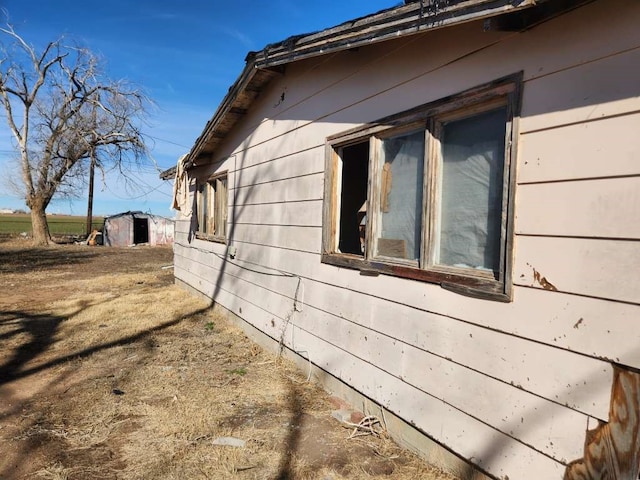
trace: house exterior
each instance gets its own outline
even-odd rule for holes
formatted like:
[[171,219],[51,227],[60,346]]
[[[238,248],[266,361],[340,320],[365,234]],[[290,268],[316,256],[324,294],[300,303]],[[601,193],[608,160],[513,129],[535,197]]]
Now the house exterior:
[[157,245],[169,245],[173,243],[174,237],[174,220],[159,216],[146,213],[139,211],[131,211],[113,215],[105,218],[103,230],[103,244],[107,246],[113,246],[120,247],[140,244]]
[[257,336],[310,363],[315,374],[333,390],[384,419],[394,438],[461,476],[498,478],[637,479],[640,444],[640,141],[640,2],[633,0],[560,1],[560,0],[433,1],[408,3],[313,34],[297,36],[248,55],[246,67],[178,169],[183,201],[176,219],[175,282],[206,297]]

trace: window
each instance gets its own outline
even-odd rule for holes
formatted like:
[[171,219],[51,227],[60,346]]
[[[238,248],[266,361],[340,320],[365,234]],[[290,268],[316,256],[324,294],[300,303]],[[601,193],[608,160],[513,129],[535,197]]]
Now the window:
[[518,74],[333,137],[328,138],[322,262],[358,269],[367,274],[388,274],[436,283],[463,294],[509,301],[511,296],[511,264],[515,143],[521,74]]
[[204,239],[224,242],[226,237],[227,221],[227,172],[209,177],[206,182],[198,183],[196,204],[198,225],[197,230],[197,237]]

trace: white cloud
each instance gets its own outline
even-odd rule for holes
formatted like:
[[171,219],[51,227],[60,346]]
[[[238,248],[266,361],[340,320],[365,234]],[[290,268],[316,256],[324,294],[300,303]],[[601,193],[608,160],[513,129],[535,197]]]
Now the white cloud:
[[237,40],[248,50],[254,50],[254,43],[249,36],[238,30],[228,27],[219,27],[221,32]]

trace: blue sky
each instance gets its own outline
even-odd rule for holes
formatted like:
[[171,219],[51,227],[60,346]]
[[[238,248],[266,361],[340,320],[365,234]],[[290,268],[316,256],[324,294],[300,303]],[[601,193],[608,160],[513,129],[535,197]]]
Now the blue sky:
[[[178,157],[189,150],[231,85],[243,69],[245,55],[252,50],[261,50],[265,45],[282,40],[292,35],[316,31],[399,4],[399,0],[275,0],[271,1],[167,0],[28,0],[0,0],[0,6],[8,12],[10,23],[30,44],[43,45],[63,34],[87,47],[104,59],[107,75],[114,79],[126,79],[139,85],[156,104],[145,133],[152,137],[151,154],[161,170],[173,166]],[[132,190],[125,188],[122,181],[110,176],[104,182],[97,180],[94,200],[94,213],[99,215],[131,210],[142,210],[168,216],[175,214],[169,209],[171,184],[160,180],[150,158],[148,164],[136,175],[138,187]],[[11,163],[13,142],[2,114],[0,126],[0,208],[25,208],[24,203],[1,180],[10,175],[15,166]],[[47,211],[51,213],[68,213],[85,215],[87,197],[76,200],[54,200]]]

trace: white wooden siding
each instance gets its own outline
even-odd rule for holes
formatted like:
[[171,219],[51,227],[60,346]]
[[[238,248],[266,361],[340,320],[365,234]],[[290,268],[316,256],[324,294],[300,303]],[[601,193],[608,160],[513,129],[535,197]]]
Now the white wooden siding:
[[[310,356],[312,361],[331,371],[338,377],[368,395],[377,393],[390,398],[388,402],[383,401],[393,412],[396,407],[391,400],[398,395],[398,387],[386,392],[385,386],[389,372],[401,368],[408,374],[405,379],[400,371],[390,377],[402,380],[395,383],[403,390],[414,390],[413,402],[422,410],[436,401],[450,410],[469,417],[457,436],[447,427],[447,434],[435,435],[436,439],[459,452],[472,445],[475,451],[483,448],[480,438],[487,434],[487,426],[472,415],[484,411],[500,425],[491,435],[501,444],[513,443],[512,437],[518,434],[526,439],[548,442],[544,447],[548,455],[577,454],[581,449],[581,442],[571,438],[566,429],[568,423],[574,423],[574,433],[579,435],[586,426],[586,418],[537,397],[531,396],[506,384],[477,374],[471,379],[465,370],[460,379],[462,366],[427,354],[384,336],[377,336],[354,325],[337,325],[321,311],[297,312],[286,330],[287,343],[296,351]],[[242,287],[240,282],[225,282],[224,275],[213,284],[198,275],[203,272],[191,270],[191,276],[195,273],[208,293],[221,303],[227,299],[232,311],[255,319],[258,327],[278,340],[285,322],[270,309],[278,308],[278,301],[267,299],[274,296],[268,290]],[[512,405],[512,415],[500,417],[494,405],[496,397]],[[361,365],[373,366],[375,356],[379,359],[375,377],[367,376]],[[407,362],[418,362],[432,376],[418,375],[416,368],[407,368]],[[461,381],[483,386],[481,391],[463,391],[460,387]],[[420,385],[428,385],[440,395],[425,395]],[[291,303],[288,298],[280,305],[286,312],[291,311]],[[439,431],[443,432],[442,420],[435,416],[428,421],[439,421]],[[313,332],[322,331],[333,333],[320,338]],[[522,409],[531,411],[525,416],[532,422],[525,424]],[[557,462],[550,462],[549,467],[558,471]],[[575,416],[573,422],[567,422],[566,414]],[[246,301],[247,293],[252,296],[252,301]],[[563,432],[552,433],[562,427]],[[510,448],[523,449],[512,444]],[[521,465],[520,475],[525,472]],[[405,359],[401,365],[400,357]],[[305,320],[312,322],[308,326]]]
[[[361,362],[346,351],[335,348],[320,338],[292,326],[287,330],[290,347],[304,356],[312,349],[311,361],[342,379],[367,396],[373,398],[393,412],[405,418],[412,417],[412,422],[444,445],[455,445],[458,455],[476,462],[480,459],[480,466],[499,475],[508,475],[512,478],[527,478],[532,471],[544,478],[560,478],[564,469],[563,464],[541,454],[490,426],[477,420],[395,377],[387,375],[373,365]],[[247,300],[223,289],[217,289],[216,300],[238,315],[252,318],[255,326],[266,332],[273,327],[271,322],[275,317]],[[199,284],[203,292],[212,295],[216,290],[214,284],[205,279],[198,278],[195,283]],[[177,275],[190,275],[187,271],[177,268]]]
[[321,226],[322,208],[322,199],[293,202],[288,202],[280,203],[276,208],[271,204],[250,204],[234,206],[229,207],[229,220],[236,224],[272,225],[293,226]]
[[[324,331],[323,340],[393,375],[417,386],[424,386],[425,376],[424,372],[429,373],[427,381],[430,386],[429,393],[475,417],[492,418],[494,425],[507,426],[509,435],[519,435],[523,442],[541,444],[554,427],[562,429],[564,433],[544,447],[548,454],[557,456],[561,459],[571,458],[581,451],[581,441],[576,441],[586,424],[586,418],[573,414],[570,410],[529,395],[502,382],[489,378],[485,378],[448,360],[434,356],[402,344],[388,336],[379,335],[356,324],[341,321],[337,317],[312,308],[307,298],[304,311],[296,315],[292,323],[310,334]],[[192,262],[189,267],[190,274],[203,279],[212,278],[216,289],[231,292],[240,298],[252,298],[252,304],[260,308],[274,319],[283,319],[292,312],[292,300],[261,286],[259,277],[254,282],[244,281],[234,274],[242,273],[227,262],[224,273],[214,267]],[[511,406],[509,415],[494,409],[492,405],[497,397]],[[538,417],[533,424],[523,419],[528,417],[522,410],[532,412],[538,410],[544,411],[544,420]],[[461,384],[476,385],[475,394],[460,388]],[[287,279],[289,289],[293,291],[296,284]],[[204,257],[204,261],[216,263],[217,259]],[[270,279],[279,278],[272,272],[267,272]],[[563,417],[575,415],[573,422]],[[570,432],[570,424],[574,425],[575,432]],[[420,365],[419,369],[406,367]],[[482,390],[483,394],[480,398],[476,395]],[[298,349],[311,347],[298,345]],[[516,401],[514,396],[522,398]],[[455,352],[449,354],[455,357]]]
[[[520,185],[532,183],[551,182],[569,180],[640,175],[640,163],[637,150],[638,134],[640,130],[640,113],[630,113],[589,122],[521,135],[519,144],[520,156],[518,179]],[[518,188],[519,195],[524,189]]]
[[[580,123],[621,114],[640,111],[640,97],[638,97],[638,83],[640,76],[637,66],[640,61],[640,46],[639,48],[593,62],[584,64],[528,81],[525,87],[523,99],[523,110],[528,113],[522,117],[521,129],[522,133]],[[611,88],[611,79],[615,79],[615,88]]]
[[[638,307],[614,302],[526,287],[516,287],[513,303],[501,304],[461,296],[442,290],[437,286],[402,279],[360,276],[358,272],[346,269],[338,269],[321,263],[318,253],[308,253],[281,248],[265,247],[248,243],[238,246],[238,258],[252,264],[280,270],[325,284],[333,285],[347,292],[359,292],[394,304],[410,306],[424,312],[439,313],[443,315],[557,347],[577,352],[597,358],[605,358],[631,365],[640,365],[640,351],[637,347],[639,339],[631,327],[638,315]],[[289,229],[274,228],[272,238],[283,239],[289,234]],[[359,306],[356,312],[345,311],[340,314],[355,316],[360,310]],[[261,229],[255,233],[258,238],[265,232]],[[207,242],[198,241],[198,245],[208,245]],[[603,396],[608,402],[608,390]],[[178,242],[176,252],[183,246]]]
[[633,177],[576,181],[562,181],[550,183],[519,185],[517,194],[520,207],[517,213],[517,234],[525,234],[561,236],[604,237],[620,239],[640,239],[640,221],[629,221],[640,213],[640,175]]
[[240,250],[244,247],[240,245],[246,243],[268,247],[277,247],[285,249],[290,249],[313,253],[320,253],[322,232],[321,227],[307,227],[291,226],[269,225],[261,225],[258,229],[253,225],[236,224],[233,229],[233,241]]
[[[231,228],[229,243],[238,249],[235,260],[225,257],[227,246],[189,238],[189,220],[176,222],[176,277],[204,293],[277,340],[282,337],[286,345],[381,404],[464,457],[470,458],[495,476],[561,478],[565,463],[580,456],[589,417],[607,420],[612,374],[611,361],[640,369],[640,331],[635,324],[640,316],[640,143],[636,139],[640,126],[640,3],[632,0],[600,0],[523,33],[484,32],[478,22],[314,60],[293,63],[264,93],[216,154],[221,161],[209,170],[229,170]],[[320,263],[324,142],[327,136],[519,71],[524,70],[523,108],[519,139],[514,262],[514,302],[505,304],[460,296],[435,285],[386,276],[368,277],[354,271]],[[298,282],[302,282],[298,298],[302,311],[292,312]],[[286,100],[275,107],[283,92]]]
[[229,207],[233,209],[235,204],[240,208],[245,205],[277,203],[291,202],[309,200],[322,200],[323,194],[323,173],[321,172],[286,178],[279,180],[271,180],[260,183],[235,188],[229,190],[230,202]]
[[640,304],[640,283],[638,279],[640,268],[640,241],[622,241],[610,240],[559,238],[518,236],[516,248],[518,252],[514,272],[514,282],[519,285],[527,285],[537,288],[545,288],[535,277],[536,273],[545,279],[559,291],[605,299],[617,300],[631,303]]
[[[427,312],[420,313],[416,307],[394,303],[372,296],[304,278],[304,304],[337,318],[343,318],[351,324],[414,346],[424,351],[491,376],[564,405],[605,420],[608,412],[608,398],[598,393],[601,388],[608,389],[612,377],[609,365],[599,360],[588,361],[562,349],[554,349],[507,334],[490,330],[448,317]],[[290,307],[298,282],[284,281],[270,270],[262,271],[252,264],[236,261],[226,263],[224,273],[262,287],[289,299]],[[201,252],[188,255],[197,269],[201,263],[211,261]],[[209,268],[208,276],[215,277],[222,268],[220,260],[216,260]],[[536,369],[522,369],[527,364],[536,365]],[[324,331],[326,328],[309,328],[313,331]],[[352,312],[354,303],[358,305],[357,312]],[[402,324],[405,328],[398,330],[397,323]],[[284,316],[283,312],[273,311],[277,315]],[[563,365],[563,369],[556,369],[556,365]],[[345,317],[345,312],[350,312],[351,316]]]
[[[324,142],[305,151],[296,152],[280,157],[275,158],[271,157],[261,162],[249,164],[241,164],[232,157],[229,161],[231,168],[229,175],[229,185],[238,188],[260,184],[265,184],[272,181],[285,179],[320,173],[324,172]],[[237,168],[237,178],[233,178],[236,173]]]

